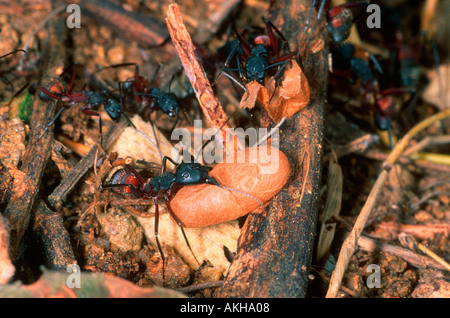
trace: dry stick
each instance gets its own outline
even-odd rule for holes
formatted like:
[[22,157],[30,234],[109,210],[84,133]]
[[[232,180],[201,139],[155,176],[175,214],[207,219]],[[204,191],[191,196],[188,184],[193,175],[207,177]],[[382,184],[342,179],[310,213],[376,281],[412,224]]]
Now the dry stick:
[[349,262],[357,246],[360,235],[370,215],[371,211],[381,194],[382,189],[391,169],[403,151],[414,136],[435,122],[442,120],[450,116],[450,109],[436,114],[422,121],[415,126],[395,145],[395,147],[383,164],[383,169],[375,183],[364,206],[363,207],[355,223],[351,232],[343,243],[336,266],[331,277],[328,291],[326,297],[328,298],[332,298],[336,297],[346,269]]
[[[63,178],[61,182],[48,198],[49,203],[53,206],[65,198],[66,196],[80,179],[94,164],[97,152],[101,151],[96,143],[91,149],[87,155],[83,157],[71,171]],[[108,149],[120,135],[125,128],[129,125],[128,121],[123,117],[119,123],[109,128],[103,139],[105,149]]]
[[9,255],[9,250],[8,246],[9,240],[9,228],[6,220],[0,213],[0,285],[5,284],[12,278],[15,272],[15,268],[13,265]]
[[203,112],[208,121],[213,128],[219,128],[223,126],[221,139],[225,141],[226,129],[230,127],[226,122],[228,118],[226,114],[223,110],[219,101],[215,96],[205,72],[195,53],[195,47],[185,26],[177,4],[169,4],[168,15],[166,19],[167,26],[169,30],[171,38],[177,50],[186,73],[190,81]]
[[68,265],[77,263],[72,247],[69,234],[63,224],[63,218],[61,214],[56,213],[49,209],[43,200],[38,200],[37,204],[34,205],[34,212],[32,224],[33,235],[39,243],[39,248],[41,248],[45,257],[46,267],[53,270],[66,271]]
[[[310,105],[300,112],[287,119],[283,125],[283,133],[280,139],[280,149],[288,156],[291,169],[291,176],[284,188],[273,198],[263,213],[250,213],[241,231],[237,253],[230,267],[223,286],[214,296],[219,297],[256,297],[260,298],[273,297],[278,298],[305,297],[309,281],[308,276],[311,264],[317,220],[317,210],[320,192],[323,122],[326,96],[328,69],[327,60],[328,50],[325,45],[322,51],[308,54],[308,58],[303,59],[304,70],[308,80],[312,96]],[[295,51],[300,43],[302,24],[306,19],[310,6],[309,1],[281,0],[274,3],[267,17],[279,28]],[[323,18],[317,25],[311,38],[323,39],[325,25]],[[267,117],[260,126],[267,127],[274,122]],[[272,144],[277,141],[272,135]],[[312,17],[314,23],[315,13]]]
[[402,246],[406,247],[412,250],[419,250],[433,259],[441,265],[448,271],[450,271],[450,264],[446,262],[446,261],[423,245],[423,244],[417,242],[414,238],[414,237],[405,233],[400,233],[398,237],[399,241],[401,242]]
[[[33,111],[31,121],[30,141],[23,158],[20,170],[26,174],[22,183],[15,185],[14,192],[3,214],[9,220],[11,232],[10,243],[10,255],[13,261],[18,259],[21,253],[19,250],[19,245],[28,227],[31,217],[31,210],[40,186],[41,180],[47,161],[51,154],[52,132],[52,127],[39,139],[43,129],[54,116],[57,102],[44,102],[37,98],[33,101]],[[46,50],[42,60],[44,64],[42,70],[42,82],[45,82],[55,75],[55,70],[64,64],[66,27],[63,20],[59,19],[55,19],[49,22],[48,29],[48,37],[46,45]]]
[[408,249],[390,244],[383,242],[378,241],[372,238],[362,235],[361,236],[358,241],[358,245],[361,250],[372,253],[376,251],[381,251],[395,255],[404,260],[413,266],[417,268],[431,268],[439,270],[444,270],[447,268],[436,261],[425,256],[420,255]]

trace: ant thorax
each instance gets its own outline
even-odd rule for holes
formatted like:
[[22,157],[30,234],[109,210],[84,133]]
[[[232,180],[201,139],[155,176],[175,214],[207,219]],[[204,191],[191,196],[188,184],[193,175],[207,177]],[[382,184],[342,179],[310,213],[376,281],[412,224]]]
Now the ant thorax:
[[260,83],[263,83],[265,77],[266,71],[268,64],[267,57],[268,59],[268,53],[267,49],[264,45],[260,44],[254,47],[251,52],[251,56],[247,59],[245,67],[245,78],[248,83],[255,80]]
[[156,190],[166,191],[170,190],[175,182],[176,177],[174,173],[170,172],[166,172],[165,174],[159,175],[155,177],[150,180],[150,185]]

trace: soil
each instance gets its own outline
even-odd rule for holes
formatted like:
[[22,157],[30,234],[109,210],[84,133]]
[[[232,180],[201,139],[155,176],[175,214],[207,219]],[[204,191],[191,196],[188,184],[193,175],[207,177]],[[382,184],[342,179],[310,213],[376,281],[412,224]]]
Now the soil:
[[[424,265],[420,259],[425,255],[417,248],[407,257],[379,244],[403,248],[398,238],[399,233],[406,233],[445,261],[450,262],[449,244],[450,216],[450,122],[448,118],[430,126],[416,137],[410,146],[418,146],[422,140],[429,141],[419,152],[423,157],[404,156],[391,174],[362,234],[375,241],[377,248],[360,247],[353,256],[346,272],[338,297],[397,298],[424,297],[449,297],[449,271],[435,262]],[[108,159],[101,155],[96,169],[90,169],[74,186],[69,195],[50,209],[63,219],[75,260],[83,272],[103,273],[124,279],[140,287],[162,286],[180,290],[190,297],[212,297],[223,279],[237,249],[239,229],[245,221],[245,217],[226,225],[229,233],[223,237],[202,234],[187,233],[195,237],[212,236],[209,244],[194,239],[191,243],[200,264],[194,261],[189,250],[183,252],[176,244],[186,244],[181,236],[173,246],[166,243],[163,229],[159,233],[165,255],[164,278],[162,258],[154,242],[153,231],[136,214],[145,213],[145,206],[123,205],[122,201],[135,198],[95,187],[105,181],[97,172]],[[390,150],[389,145],[381,141],[385,132],[377,131],[372,110],[364,106],[364,90],[360,82],[330,76],[325,123],[321,191],[317,232],[318,237],[330,185],[327,181],[330,162],[338,163],[342,171],[341,207],[339,216],[328,222],[337,228],[334,239],[327,252],[328,257],[320,262],[313,257],[307,297],[321,298],[325,296],[334,263],[338,257],[341,245],[362,208]],[[31,106],[38,94],[28,87],[8,105],[8,101],[29,82],[40,84],[45,43],[49,36],[47,26],[35,29],[60,3],[54,5],[48,0],[29,0],[0,5],[0,55],[26,46],[26,55],[19,52],[0,60],[0,98],[2,102],[0,109],[0,211],[4,210],[14,195],[14,188],[24,177],[21,171],[21,161],[30,140]],[[126,81],[134,76],[134,67],[120,66],[96,72],[100,68],[123,63],[137,63],[142,75],[151,79],[156,75],[156,84],[166,88],[174,73],[171,90],[180,97],[190,119],[202,118],[201,111],[182,71],[175,73],[181,65],[170,40],[151,48],[144,46],[142,41],[121,35],[111,23],[102,21],[98,16],[81,12],[81,29],[67,29],[67,66],[76,61],[75,90],[81,90],[86,84],[91,89],[98,89],[91,80],[102,82],[117,93],[117,83]],[[449,108],[448,75],[449,69],[448,24],[443,7],[449,9],[449,1],[442,1],[433,20],[437,27],[429,44],[416,51],[420,76],[414,87],[414,93],[394,95],[397,101],[391,124],[393,134],[399,140],[411,127],[431,115]],[[250,26],[264,27],[260,16],[266,16],[270,3],[266,1],[244,1],[228,11],[222,8],[225,1],[186,1],[179,2],[188,31],[198,43],[198,53],[203,56],[205,70],[218,72],[226,60],[215,53],[227,43],[229,27],[234,25],[238,31]],[[45,201],[66,175],[100,139],[98,118],[80,112],[79,105],[63,111],[54,126],[54,139],[51,156],[42,175],[38,196]],[[36,283],[42,275],[41,265],[48,264],[47,253],[29,228],[21,246],[21,256],[14,260],[15,274],[8,283],[21,282],[26,285]],[[393,33],[393,29],[367,30],[364,17],[355,20],[361,40],[376,57],[386,72],[379,77],[381,87],[398,87],[397,70],[391,60],[389,43],[383,35]],[[415,45],[419,35],[418,21],[424,16],[423,1],[382,1],[397,10],[405,43]],[[164,27],[169,1],[126,0],[120,5],[125,11],[147,15]],[[240,89],[222,76],[219,90],[215,91],[226,112],[230,115],[240,103]],[[262,110],[241,111],[230,120],[232,127],[254,127],[259,121]],[[168,141],[174,120],[158,110],[149,115],[157,128]],[[373,142],[358,149],[345,148],[349,143],[363,136],[372,138]],[[381,278],[380,284],[370,289],[368,282],[374,277],[370,264],[375,264]],[[101,106],[104,132],[114,125]],[[437,76],[432,48],[435,43],[439,56],[439,72]],[[179,127],[193,126],[186,117],[180,114]],[[135,156],[130,150],[118,150],[120,157]],[[207,254],[207,248],[215,248],[218,255]],[[65,20],[69,13],[61,12],[56,17]],[[148,123],[149,114],[142,112],[141,117]],[[206,284],[206,288],[193,289],[196,284]],[[219,19],[214,14],[219,11],[225,15]],[[71,70],[62,78],[67,83]],[[161,209],[164,215],[167,210],[161,202]],[[209,77],[214,80],[216,72]]]

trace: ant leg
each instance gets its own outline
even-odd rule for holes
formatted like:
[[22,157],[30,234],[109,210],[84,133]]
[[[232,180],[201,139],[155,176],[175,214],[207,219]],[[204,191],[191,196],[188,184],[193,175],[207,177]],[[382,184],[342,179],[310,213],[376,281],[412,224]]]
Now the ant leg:
[[178,115],[175,121],[170,130],[171,134],[175,128],[176,127],[178,123],[180,118],[179,117]]
[[76,74],[76,63],[73,63],[73,69],[72,73],[68,86],[67,91],[69,96],[71,93],[74,85]]
[[241,47],[246,58],[248,58],[251,54],[252,47],[251,49],[251,47],[239,33],[235,30],[235,31],[239,44]]
[[31,83],[29,82],[26,84],[15,93],[14,94],[11,98],[7,105],[5,106],[10,106],[13,100],[23,92]]
[[153,123],[151,119],[151,114],[149,114],[148,117],[149,121],[151,125],[155,140],[156,144],[156,146],[159,150],[159,142],[157,137],[155,128]]
[[165,256],[158,238],[159,215],[158,195],[157,195],[153,197],[152,197],[155,207],[155,216],[154,231],[155,239],[158,249],[160,253],[163,265],[163,270],[162,272],[163,282],[165,278]]
[[8,56],[20,51],[24,53],[26,53],[26,51],[22,49],[18,49],[16,50],[15,50],[11,52],[4,55],[0,56],[0,60],[1,59]]
[[165,193],[165,202],[171,216],[179,226],[180,228],[185,241],[190,251],[194,257],[198,265],[200,266],[200,264],[191,247],[184,230],[182,224],[173,211],[170,206],[170,200],[172,196],[171,193],[171,191],[170,190]]
[[166,169],[166,161],[168,160],[176,166],[178,166],[178,163],[177,163],[171,158],[167,156],[164,156],[162,163],[162,173],[160,174],[164,174]]
[[64,105],[57,113],[55,116],[50,122],[44,129],[40,136],[39,135],[38,140],[40,140],[44,134],[48,131],[49,127],[53,124],[60,115],[64,109],[65,110],[68,107]]
[[236,53],[237,47],[239,46],[239,42],[237,42],[233,47],[224,64],[224,65],[219,72],[219,73],[214,81],[211,86],[213,86],[218,80],[222,73],[224,73],[227,67],[230,63],[231,62],[231,58],[233,58]]
[[99,119],[99,124],[100,140],[100,144],[103,149],[103,142],[102,125],[102,121],[100,113],[92,109],[92,105],[88,104],[84,104],[81,108],[80,111],[90,116],[97,116]]

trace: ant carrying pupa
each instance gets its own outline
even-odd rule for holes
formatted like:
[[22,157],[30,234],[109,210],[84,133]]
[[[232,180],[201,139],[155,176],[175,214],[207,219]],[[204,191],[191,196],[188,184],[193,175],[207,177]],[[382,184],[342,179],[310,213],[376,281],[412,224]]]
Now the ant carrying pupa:
[[[102,184],[102,188],[107,188],[116,193],[146,200],[152,200],[155,207],[154,218],[154,235],[157,247],[160,254],[163,265],[163,278],[166,259],[158,237],[158,229],[160,213],[159,206],[159,196],[163,194],[166,207],[171,217],[179,227],[187,246],[199,266],[200,264],[192,249],[183,227],[184,226],[171,207],[171,201],[182,187],[203,184],[211,185],[242,194],[256,201],[260,207],[265,207],[259,199],[252,195],[239,190],[227,187],[222,185],[218,182],[209,173],[209,168],[202,164],[196,161],[202,150],[214,139],[212,138],[203,145],[201,150],[191,162],[184,162],[178,163],[170,157],[164,157],[160,174],[149,178],[144,178],[145,171],[139,172],[130,164],[123,165],[121,169],[115,169],[106,179]],[[167,162],[170,161],[175,167],[175,172],[167,171]],[[223,126],[214,135],[218,134]]]

